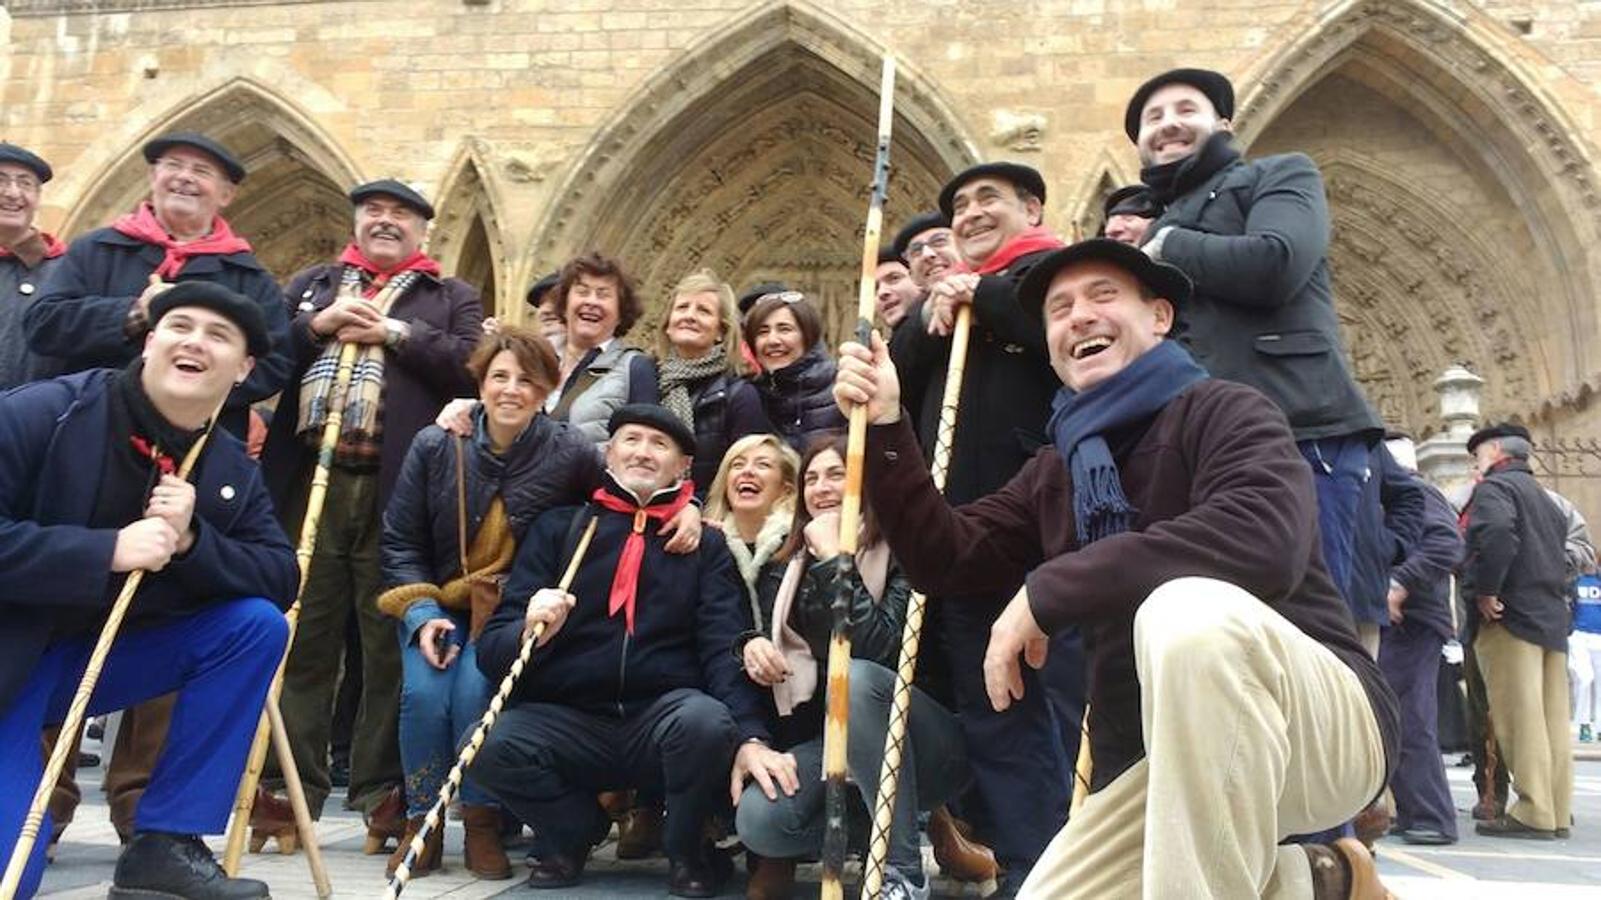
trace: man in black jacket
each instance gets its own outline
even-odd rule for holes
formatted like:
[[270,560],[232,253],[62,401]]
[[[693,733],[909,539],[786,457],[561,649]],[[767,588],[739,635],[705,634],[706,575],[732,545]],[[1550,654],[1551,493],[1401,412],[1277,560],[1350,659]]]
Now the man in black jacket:
[[[794,758],[768,749],[760,695],[730,650],[749,627],[742,582],[719,532],[707,530],[695,554],[670,555],[657,528],[690,502],[692,485],[685,480],[695,439],[686,425],[660,406],[628,405],[610,416],[606,479],[589,506],[552,510],[538,517],[520,548],[498,609],[478,639],[478,665],[494,684],[503,679],[537,624],[545,627],[533,656],[469,775],[515,814],[541,831],[546,849],[530,875],[528,886],[550,890],[577,884],[592,846],[609,823],[596,801],[597,792],[635,787],[665,798],[668,815],[663,844],[671,862],[669,891],[676,896],[714,897],[731,871],[727,860],[704,843],[705,820],[725,808],[731,779],[738,790],[749,773],[772,795],[775,779],[788,794],[797,786]],[[590,519],[596,531],[568,592],[554,589]]]
[[1144,248],[1152,258],[1180,267],[1195,283],[1195,299],[1180,315],[1178,338],[1213,376],[1257,387],[1284,410],[1301,451],[1312,468],[1317,489],[1323,555],[1338,587],[1349,603],[1363,485],[1369,476],[1369,449],[1382,435],[1382,425],[1349,371],[1332,296],[1327,258],[1331,223],[1322,178],[1314,162],[1302,153],[1244,161],[1232,143],[1233,87],[1224,75],[1204,69],[1176,69],[1151,78],[1136,91],[1125,110],[1125,131],[1140,153],[1142,180],[1165,211],[1150,227]]
[[[1424,519],[1420,537],[1390,571],[1387,599],[1389,626],[1382,631],[1378,662],[1400,705],[1402,720],[1400,757],[1389,782],[1395,801],[1395,819],[1403,840],[1412,844],[1450,844],[1458,839],[1455,810],[1440,753],[1438,739],[1437,682],[1443,644],[1454,638],[1449,575],[1462,558],[1464,548],[1454,509],[1439,490],[1418,478],[1409,465],[1415,457],[1409,439],[1391,440],[1398,452],[1383,454],[1384,479],[1408,479],[1423,493]],[[1386,509],[1386,531],[1394,532],[1394,516]]]
[[[1039,172],[1020,163],[998,162],[976,165],[956,175],[942,189],[938,203],[962,262],[927,284],[927,297],[909,312],[891,338],[891,355],[904,376],[906,401],[925,457],[933,457],[956,312],[964,303],[972,308],[972,328],[946,490],[953,504],[972,501],[1004,485],[1044,442],[1045,425],[1058,383],[1051,369],[1041,322],[1017,304],[1016,286],[1038,260],[1063,244],[1042,225],[1046,185]],[[1049,672],[1025,676],[1042,687],[1011,710],[1000,714],[987,704],[981,679],[986,633],[1010,595],[1010,590],[976,597],[943,597],[930,607],[937,617],[928,625],[936,646],[944,646],[983,810],[981,829],[1004,872],[998,896],[1011,897],[1065,817],[1073,761],[1083,712],[1083,656],[1076,633],[1060,637]],[[913,223],[934,226],[921,235],[902,234],[911,244],[938,238],[941,221],[921,217]]]
[[1483,478],[1473,490],[1466,512],[1467,556],[1460,581],[1478,632],[1473,643],[1485,683],[1495,735],[1518,798],[1501,817],[1476,824],[1479,834],[1550,840],[1568,833],[1573,789],[1572,753],[1568,728],[1569,695],[1565,643],[1572,623],[1565,590],[1565,519],[1532,474],[1528,461],[1532,448],[1528,430],[1518,425],[1502,424],[1482,429],[1469,438],[1468,447]]

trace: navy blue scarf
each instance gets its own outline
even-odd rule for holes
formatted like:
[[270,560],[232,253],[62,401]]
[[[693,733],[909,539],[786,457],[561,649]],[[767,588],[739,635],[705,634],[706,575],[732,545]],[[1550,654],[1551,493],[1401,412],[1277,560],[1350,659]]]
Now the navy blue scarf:
[[1121,487],[1120,474],[1103,435],[1108,431],[1151,417],[1194,384],[1209,377],[1181,346],[1165,339],[1114,375],[1080,394],[1064,386],[1053,399],[1048,431],[1071,474],[1078,546],[1083,547],[1096,540],[1129,530],[1137,512],[1129,503]]

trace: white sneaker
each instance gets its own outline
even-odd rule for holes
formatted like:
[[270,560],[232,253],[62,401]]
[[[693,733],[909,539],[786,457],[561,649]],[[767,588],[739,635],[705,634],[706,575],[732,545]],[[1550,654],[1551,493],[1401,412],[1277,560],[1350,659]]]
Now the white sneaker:
[[916,885],[905,875],[893,867],[887,867],[881,894],[882,900],[929,900],[931,893],[931,884],[925,874],[920,885]]

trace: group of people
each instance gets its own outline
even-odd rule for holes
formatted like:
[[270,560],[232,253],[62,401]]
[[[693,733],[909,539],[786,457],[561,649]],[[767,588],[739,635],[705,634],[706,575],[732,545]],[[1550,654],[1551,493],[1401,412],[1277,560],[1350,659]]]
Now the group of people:
[[[829,353],[819,308],[801,292],[768,282],[737,295],[711,271],[689,273],[667,298],[651,351],[625,340],[645,309],[622,262],[595,251],[574,257],[528,292],[535,328],[485,320],[478,294],[422,251],[433,206],[408,184],[385,179],[352,188],[353,238],[338,258],[276,284],[222,217],[247,169],[226,147],[200,133],[173,133],[146,144],[151,196],[133,212],[64,246],[31,224],[50,165],[24,148],[0,143],[0,385],[1,605],[14,611],[0,668],[0,850],[9,855],[50,745],[92,643],[126,572],[147,571],[90,710],[127,708],[106,781],[123,850],[112,896],[267,897],[266,884],[224,874],[197,837],[224,827],[272,673],[287,651],[281,710],[313,817],[331,795],[330,729],[341,678],[360,678],[346,802],[366,816],[368,854],[392,850],[392,873],[440,794],[458,748],[529,641],[534,652],[460,789],[465,867],[482,878],[511,878],[506,838],[532,828],[529,886],[557,890],[580,882],[591,851],[619,821],[619,858],[665,851],[674,896],[717,896],[731,876],[730,833],[749,851],[748,898],[785,898],[824,840],[822,741],[832,604],[844,597],[852,649],[847,762],[862,811],[873,808],[906,610],[914,589],[930,597],[892,820],[884,897],[929,897],[920,827],[947,875],[997,883],[995,896],[1384,896],[1370,854],[1347,826],[1391,787],[1402,834],[1425,843],[1456,832],[1434,736],[1433,674],[1452,625],[1446,579],[1464,553],[1455,512],[1385,448],[1383,426],[1348,370],[1327,269],[1329,217],[1319,170],[1302,154],[1244,160],[1232,142],[1233,86],[1218,72],[1180,68],[1151,78],[1130,98],[1124,127],[1143,164],[1141,181],[1108,197],[1104,235],[1067,245],[1045,224],[1046,178],[1025,164],[992,161],[958,172],[883,248],[875,275],[882,332]],[[1547,600],[1545,512],[1529,508],[1528,445],[1505,427],[1474,437],[1486,474],[1464,516],[1478,655],[1502,752],[1521,799],[1480,826],[1502,834],[1566,830],[1572,766],[1509,705],[1551,709],[1553,630],[1525,627],[1525,610]],[[841,565],[846,413],[864,406],[869,425],[856,558]],[[293,851],[297,830],[279,776],[256,795],[251,846]],[[70,771],[61,780],[23,888],[30,894],[77,801]],[[972,324],[955,432],[940,434],[953,329],[965,313]],[[288,536],[300,535],[319,458],[329,475],[303,589]],[[437,828],[410,872],[424,875],[444,862]],[[943,494],[927,465],[941,439],[952,451]],[[292,642],[279,615],[299,594],[302,609]],[[190,480],[180,462],[206,439]]]

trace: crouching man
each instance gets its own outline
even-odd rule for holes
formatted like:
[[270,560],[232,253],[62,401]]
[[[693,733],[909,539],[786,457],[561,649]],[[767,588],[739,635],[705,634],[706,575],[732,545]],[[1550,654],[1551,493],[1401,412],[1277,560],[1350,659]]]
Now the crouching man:
[[[293,601],[299,575],[293,552],[277,523],[259,471],[238,439],[218,427],[210,433],[190,482],[176,477],[176,469],[227,396],[271,347],[267,324],[256,302],[215,283],[183,282],[151,300],[143,354],[124,370],[96,369],[31,384],[0,397],[0,613],[8,624],[0,632],[0,853],[9,858],[42,771],[39,731],[62,722],[109,608],[131,571],[147,573],[101,672],[87,712],[98,715],[176,691],[176,707],[164,747],[135,812],[133,836],[118,861],[110,897],[267,898],[265,883],[227,878],[197,835],[223,832],[270,681],[284,650],[288,632],[281,611]],[[47,842],[39,840],[29,861],[20,896],[37,891]]]
[[[478,639],[478,665],[492,683],[499,684],[537,624],[546,626],[537,648],[468,776],[541,835],[545,847],[527,882],[533,888],[566,888],[579,882],[591,847],[607,833],[609,821],[596,800],[596,792],[632,788],[666,799],[665,850],[671,862],[669,892],[682,897],[715,897],[731,872],[731,864],[706,841],[706,821],[728,807],[729,781],[751,774],[769,788],[775,778],[788,794],[796,789],[795,759],[768,749],[760,696],[729,649],[750,626],[741,579],[719,531],[705,530],[696,553],[670,555],[658,528],[691,502],[694,484],[686,479],[695,440],[689,428],[662,406],[628,405],[611,414],[604,481],[587,506],[550,510],[535,520],[518,552],[501,605]],[[567,594],[555,589],[590,519],[596,519],[595,533]]]
[[1032,870],[1020,897],[1383,897],[1370,856],[1353,838],[1328,846],[1277,846],[1288,835],[1321,831],[1348,820],[1380,792],[1397,743],[1397,703],[1357,640],[1350,613],[1333,586],[1319,553],[1314,487],[1282,412],[1254,388],[1208,378],[1179,344],[1163,340],[1192,288],[1182,273],[1114,240],[1094,239],[1060,250],[1038,262],[1019,287],[1020,303],[1043,319],[1052,366],[1063,383],[1048,428],[1055,445],[1043,449],[1001,490],[952,511],[935,490],[900,408],[898,377],[881,342],[845,345],[835,394],[844,407],[866,402],[871,422],[865,483],[892,549],[918,588],[940,596],[976,595],[1026,576],[1023,586],[992,627],[983,672],[992,705],[1003,710],[1022,696],[1021,662],[1041,666],[1049,634],[1074,624],[1084,628],[1092,659],[1089,731],[1093,760],[1090,795]]

